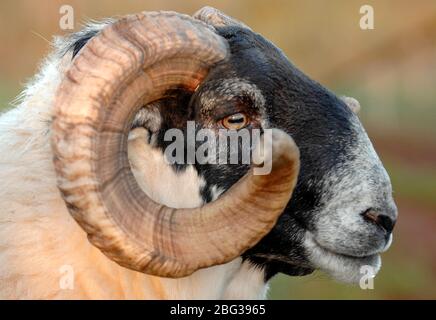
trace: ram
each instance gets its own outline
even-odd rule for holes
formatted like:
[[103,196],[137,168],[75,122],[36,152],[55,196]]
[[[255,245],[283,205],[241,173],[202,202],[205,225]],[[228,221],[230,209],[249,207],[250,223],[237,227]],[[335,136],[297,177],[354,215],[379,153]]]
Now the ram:
[[[299,71],[278,48],[242,23],[206,6],[192,17],[172,12],[146,12],[89,26],[76,34],[57,39],[54,50],[22,95],[20,105],[0,117],[0,294],[2,298],[162,299],[175,298],[232,299],[265,298],[270,278],[280,272],[290,275],[305,275],[319,268],[341,281],[359,281],[361,267],[368,264],[376,273],[380,267],[380,253],[389,247],[397,214],[388,177],[355,113],[358,103],[352,98],[341,99]],[[207,129],[213,134],[210,143],[225,130],[264,133],[250,151],[251,163],[223,163],[212,159],[222,154],[229,158],[234,151],[217,147],[218,152],[207,154],[207,162],[170,163],[166,151],[170,144],[165,134],[172,128],[185,132],[189,121],[194,121],[196,130]],[[269,174],[256,174],[256,169],[271,164]],[[199,145],[186,140],[184,147],[198,149]]]

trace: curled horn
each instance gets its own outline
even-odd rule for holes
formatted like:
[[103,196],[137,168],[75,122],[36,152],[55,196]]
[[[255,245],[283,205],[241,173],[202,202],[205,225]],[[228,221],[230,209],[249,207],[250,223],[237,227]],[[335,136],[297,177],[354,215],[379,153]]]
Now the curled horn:
[[206,6],[196,12],[193,16],[194,18],[202,21],[215,27],[236,26],[242,27],[251,30],[248,26],[241,22],[235,19],[212,7]]
[[150,12],[126,17],[106,27],[86,45],[74,59],[56,94],[54,105],[55,114],[52,126],[52,147],[58,186],[72,216],[86,232],[91,243],[113,260],[127,268],[154,275],[172,277],[186,276],[198,269],[230,261],[255,244],[271,229],[291,197],[299,172],[299,156],[298,149],[291,138],[280,131],[273,131],[276,137],[272,146],[272,172],[268,175],[253,175],[253,168],[239,181],[216,201],[195,209],[176,209],[167,207],[151,200],[139,186],[132,173],[127,155],[127,139],[134,116],[140,108],[166,96],[170,89],[181,87],[193,91],[216,63],[225,60],[228,54],[227,43],[207,24],[187,16],[169,12]]

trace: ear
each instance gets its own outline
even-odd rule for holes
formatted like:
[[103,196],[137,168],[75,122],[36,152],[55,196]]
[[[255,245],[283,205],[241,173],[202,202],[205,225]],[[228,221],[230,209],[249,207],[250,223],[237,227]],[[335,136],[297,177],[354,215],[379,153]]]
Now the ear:
[[241,22],[235,19],[212,7],[206,6],[197,11],[193,16],[193,18],[200,20],[214,27],[236,26],[245,28],[251,30],[248,26]]
[[360,104],[355,98],[344,96],[340,97],[340,98],[356,115],[360,110]]

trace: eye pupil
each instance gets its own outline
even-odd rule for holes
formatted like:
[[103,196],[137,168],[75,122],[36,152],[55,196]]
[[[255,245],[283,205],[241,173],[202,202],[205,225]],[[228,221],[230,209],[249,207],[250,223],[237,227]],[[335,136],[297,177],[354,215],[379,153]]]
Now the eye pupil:
[[244,122],[244,116],[242,115],[232,115],[234,116],[230,116],[228,120],[229,123],[240,123]]
[[224,127],[228,129],[238,130],[246,126],[248,122],[247,116],[245,114],[241,113],[237,113],[224,118],[221,122]]

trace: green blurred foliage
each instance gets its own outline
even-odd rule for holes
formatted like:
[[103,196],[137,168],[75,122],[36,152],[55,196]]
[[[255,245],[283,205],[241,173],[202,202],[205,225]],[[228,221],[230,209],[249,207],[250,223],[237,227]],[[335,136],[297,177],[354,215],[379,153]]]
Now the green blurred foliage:
[[408,166],[404,167],[395,164],[395,159],[391,162],[385,162],[385,166],[391,177],[391,180],[394,187],[394,193],[396,197],[408,199],[419,202],[421,204],[425,204],[431,207],[436,207],[436,169],[416,168]]

